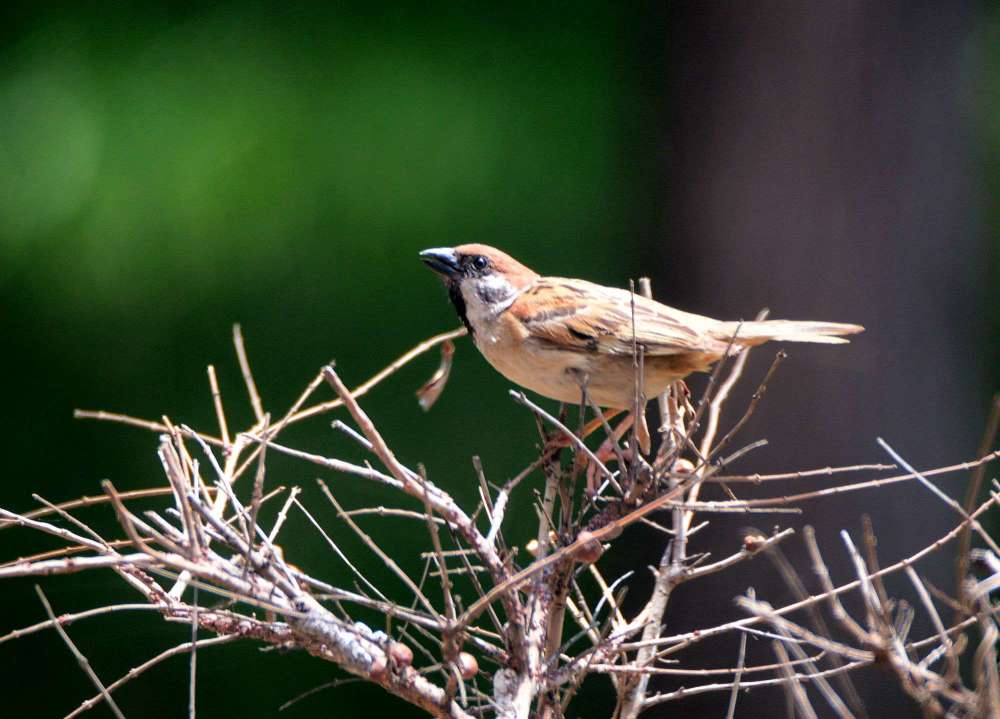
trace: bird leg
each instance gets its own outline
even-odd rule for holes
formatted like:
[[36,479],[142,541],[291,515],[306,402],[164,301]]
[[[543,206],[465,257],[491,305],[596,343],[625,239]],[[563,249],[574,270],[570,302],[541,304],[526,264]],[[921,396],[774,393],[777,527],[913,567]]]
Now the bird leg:
[[[634,423],[634,413],[628,413],[622,421],[612,430],[610,434],[594,453],[600,461],[606,465],[612,460],[619,460],[619,453],[622,459],[627,462],[631,461],[633,451],[631,447],[622,449],[618,445],[621,439]],[[594,462],[590,462],[587,457],[578,455],[578,461],[587,462],[586,477],[586,490],[589,496],[595,495],[599,484],[599,468]]]
[[[623,411],[619,409],[608,409],[603,411],[603,421],[601,417],[596,417],[592,419],[584,425],[581,435],[581,439],[585,439],[599,429],[607,421],[611,420]],[[563,434],[559,434],[550,438],[546,443],[545,450],[550,450],[566,448],[573,446],[573,441]]]
[[583,436],[585,438],[604,425],[604,423],[609,421],[619,415],[624,410],[616,409],[606,409],[602,411],[603,417],[603,421],[601,417],[596,417],[590,420],[585,426]]
[[638,412],[638,422],[636,425],[636,439],[643,454],[649,455],[651,448],[651,439],[644,411]]
[[[642,455],[648,456],[651,450],[651,440],[645,415],[641,413],[637,415],[633,412],[629,412],[625,418],[612,430],[611,434],[600,446],[595,453],[598,459],[606,465],[611,461],[619,459],[619,450],[622,458],[630,463],[635,455],[635,448],[630,446],[616,451],[615,445],[619,443],[628,430],[635,427],[636,442]],[[596,465],[590,463],[587,472],[587,486],[590,491],[595,491],[598,469]],[[635,423],[638,415],[639,422]]]

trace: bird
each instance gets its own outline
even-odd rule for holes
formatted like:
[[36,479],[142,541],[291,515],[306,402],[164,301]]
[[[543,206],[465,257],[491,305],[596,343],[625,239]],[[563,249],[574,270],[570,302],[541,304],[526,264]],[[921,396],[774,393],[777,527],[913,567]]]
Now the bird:
[[694,372],[707,371],[718,361],[743,349],[772,341],[836,344],[848,342],[843,336],[862,332],[861,325],[829,322],[776,320],[738,322],[723,321],[676,309],[633,292],[578,279],[542,276],[502,251],[484,244],[466,244],[426,249],[418,257],[440,277],[459,316],[482,355],[506,379],[544,397],[571,404],[583,402],[583,388],[601,409],[634,411],[636,407],[636,354],[642,352],[643,394],[649,398],[663,393],[671,384]]

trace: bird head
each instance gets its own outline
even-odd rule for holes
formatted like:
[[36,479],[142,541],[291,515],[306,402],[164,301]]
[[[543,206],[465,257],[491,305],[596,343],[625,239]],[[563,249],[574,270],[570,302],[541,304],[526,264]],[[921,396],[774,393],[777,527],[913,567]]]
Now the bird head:
[[450,297],[463,321],[474,332],[478,321],[494,317],[508,307],[523,290],[527,288],[538,278],[537,274],[505,253],[489,246],[480,244],[467,244],[451,248],[447,247],[427,249],[420,253],[420,259],[440,277],[448,289]]

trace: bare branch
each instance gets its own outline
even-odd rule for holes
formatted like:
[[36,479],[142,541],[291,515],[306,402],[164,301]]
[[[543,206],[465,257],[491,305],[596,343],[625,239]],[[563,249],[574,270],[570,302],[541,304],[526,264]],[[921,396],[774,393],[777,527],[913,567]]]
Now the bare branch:
[[263,424],[265,415],[259,393],[251,370],[246,352],[241,326],[235,323],[232,328],[233,336],[233,342],[241,371],[253,411],[259,424]]
[[[20,527],[53,536],[62,546],[0,564],[0,579],[110,569],[140,594],[144,603],[113,605],[57,617],[0,636],[0,643],[87,617],[145,608],[189,629],[190,641],[161,653],[105,688],[89,670],[99,691],[71,715],[111,700],[110,692],[170,656],[189,652],[188,717],[195,718],[199,648],[229,641],[252,640],[273,647],[300,649],[441,718],[562,719],[587,675],[604,674],[618,696],[616,719],[632,719],[658,704],[712,691],[728,694],[727,719],[733,718],[741,690],[781,687],[799,716],[816,716],[806,685],[811,685],[839,719],[865,714],[847,673],[878,661],[929,716],[990,716],[998,712],[997,619],[988,594],[1000,585],[1000,550],[983,529],[986,513],[1000,504],[1000,490],[977,506],[960,507],[927,478],[976,469],[969,491],[974,497],[985,478],[985,464],[998,458],[990,422],[979,459],[918,473],[883,443],[898,464],[860,464],[777,473],[725,475],[725,466],[766,443],[764,439],[726,450],[758,405],[784,353],[778,355],[738,420],[720,440],[721,417],[746,366],[748,351],[735,346],[736,330],[704,393],[694,405],[682,381],[659,398],[661,445],[655,459],[647,460],[643,378],[647,356],[637,339],[632,343],[636,401],[627,420],[614,429],[609,421],[619,410],[602,410],[589,396],[582,376],[579,431],[570,430],[565,406],[554,416],[517,391],[512,396],[531,411],[545,443],[535,459],[500,487],[490,482],[475,458],[479,506],[467,512],[449,492],[400,460],[358,398],[431,348],[442,347],[442,365],[418,395],[431,402],[444,387],[457,330],[429,338],[350,391],[331,365],[316,373],[289,409],[276,422],[265,412],[238,325],[232,338],[254,417],[249,428],[236,432],[226,416],[214,365],[207,368],[218,438],[163,419],[154,422],[118,414],[79,412],[77,416],[116,421],[161,433],[158,452],[169,487],[121,493],[106,481],[104,495],[54,504],[23,514],[0,509],[0,528]],[[717,560],[697,546],[714,513],[803,513],[807,501],[917,479],[961,517],[949,533],[880,569],[874,530],[867,522],[861,551],[842,533],[857,578],[836,587],[810,527],[803,534],[821,590],[812,595],[779,546],[794,530],[747,531],[732,553]],[[395,601],[365,576],[362,563],[339,547],[293,487],[269,529],[261,526],[261,505],[284,489],[263,493],[279,465],[269,466],[277,453],[388,487],[387,497],[343,507],[323,479],[318,484],[339,518],[405,586],[405,600]],[[777,607],[748,596],[737,601],[751,616],[663,636],[675,587],[727,571],[762,552],[769,553],[796,599]],[[595,562],[628,526],[639,521],[655,529],[660,557],[650,589],[629,570],[609,584]],[[382,467],[302,450],[277,439],[287,426],[342,406],[352,419],[332,423]],[[350,571],[345,588],[290,563],[295,547],[275,543],[294,505]],[[539,468],[545,475],[544,490],[534,490],[538,530],[526,549],[508,544],[503,528],[514,489]],[[921,580],[913,564],[961,538],[958,602]],[[419,520],[429,533],[424,546],[392,547],[370,532],[363,517]],[[904,571],[934,626],[934,635],[915,641],[908,636],[915,612],[911,604],[888,593],[880,578]],[[713,667],[691,666],[680,653],[697,643],[738,631],[738,655]],[[109,501],[126,538],[105,537],[72,510]],[[795,493],[777,483],[860,472],[862,481]],[[776,660],[747,664],[748,633],[772,640]],[[691,677],[692,686],[651,695],[650,678],[657,676]],[[767,484],[774,496],[742,500],[733,489],[744,482]],[[860,595],[866,612],[862,622],[851,617],[840,602],[846,593]],[[425,560],[419,581],[403,570],[405,552]],[[705,482],[718,483],[728,499],[706,501],[699,496]],[[977,583],[966,576],[970,556],[986,566],[989,575]],[[827,603],[842,631],[834,638],[817,609]],[[942,621],[931,594],[957,612],[950,627]],[[337,398],[306,406],[325,380]],[[602,428],[607,437],[599,453],[587,448],[586,438]],[[622,598],[638,593],[640,611],[628,619]],[[968,536],[977,531],[989,549],[969,551]],[[208,593],[230,602],[222,609],[198,601]],[[252,471],[253,487],[237,493],[236,480]],[[385,622],[382,632],[359,620],[355,614]],[[152,498],[157,504],[137,510],[128,500]],[[596,493],[581,486],[585,467],[587,483],[601,475]],[[635,417],[627,452],[618,442]],[[613,453],[619,467],[612,473],[601,459]],[[205,458],[188,452],[191,438],[200,445]],[[907,474],[881,476],[899,465]],[[440,610],[430,599],[440,590]]]
[[[747,634],[743,631],[740,635],[740,643],[736,669],[729,702],[727,710],[726,719],[734,719],[736,706],[741,682],[745,667],[745,663]],[[747,595],[753,599],[756,596],[752,587],[748,589]]]
[[36,584],[35,589],[53,627],[74,656],[81,668],[91,681],[99,690],[102,697],[114,715],[119,719],[124,719],[124,716],[104,685],[91,666],[87,658],[76,646],[56,618],[49,602],[42,590]]
[[970,519],[969,514],[963,509],[961,505],[938,488],[923,475],[918,472],[904,460],[881,438],[877,438],[878,443],[906,470],[912,474],[926,487],[930,490],[943,502],[968,521],[970,525],[996,554],[1000,555],[1000,547],[978,521]]

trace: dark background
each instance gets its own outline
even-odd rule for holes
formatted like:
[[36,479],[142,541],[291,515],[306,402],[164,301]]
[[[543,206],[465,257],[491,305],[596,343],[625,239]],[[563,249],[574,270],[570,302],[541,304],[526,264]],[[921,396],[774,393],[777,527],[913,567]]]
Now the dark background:
[[[163,485],[153,433],[71,420],[73,407],[101,408],[215,429],[204,365],[216,363],[232,427],[247,427],[251,417],[230,345],[230,324],[240,320],[266,407],[282,413],[323,363],[334,357],[346,381],[356,384],[422,338],[456,325],[442,289],[415,258],[422,248],[473,241],[498,245],[539,271],[624,286],[631,277],[650,274],[658,300],[732,320],[769,306],[774,317],[861,322],[869,331],[846,348],[794,346],[744,437],[772,441],[740,465],[751,472],[886,460],[873,441],[880,435],[919,467],[972,458],[998,374],[997,268],[1000,14],[978,2],[756,2],[398,7],[394,4],[126,3],[97,8],[70,3],[8,3],[0,13],[0,307],[4,345],[3,477],[0,506],[28,510],[33,491],[54,502],[97,492],[103,477],[126,489]],[[460,341],[452,381],[434,411],[423,415],[411,394],[435,367],[430,355],[373,392],[363,403],[405,462],[425,462],[431,477],[470,507],[477,500],[470,455],[479,454],[492,481],[508,479],[533,457],[534,424],[467,341]],[[202,716],[275,716],[281,703],[338,675],[330,666],[304,656],[264,653],[249,644],[206,649],[199,656],[199,710]],[[839,554],[842,527],[858,537],[861,512],[872,514],[885,564],[911,553],[954,525],[946,509],[917,485],[809,504],[803,518],[762,517],[758,525],[813,523],[829,555]],[[61,716],[94,692],[57,635],[48,632],[0,645],[0,693],[8,716]],[[186,637],[187,629],[138,613],[83,621],[69,631],[106,682]],[[731,599],[751,584],[774,604],[791,599],[763,559],[677,592],[667,630],[714,624],[736,614]],[[127,716],[177,717],[186,707],[187,661],[176,657],[115,694]],[[375,688],[352,684],[307,698],[283,714],[291,717],[383,711],[418,714]],[[57,613],[135,599],[112,574],[88,574],[43,582]],[[335,582],[347,574],[298,515],[283,537],[291,561]],[[0,634],[45,617],[29,581],[7,581],[0,592]],[[872,716],[917,715],[886,676],[873,671],[857,677]],[[304,501],[333,529],[309,465],[272,459],[268,483],[304,486]],[[357,456],[350,444],[318,419],[287,435],[288,443],[340,456]],[[636,528],[605,561],[608,573],[656,562],[651,536]],[[747,519],[717,520],[691,549],[732,552]],[[326,473],[340,499],[352,506],[381,503],[388,494]],[[785,705],[779,692],[758,691],[741,700],[737,716],[771,716]],[[412,526],[388,518],[368,525],[385,546],[415,546]],[[3,560],[53,545],[25,531],[0,533]],[[735,637],[685,656],[689,665],[724,666],[737,654]],[[606,680],[595,679],[573,715],[607,716]],[[708,695],[649,712],[722,714],[724,697]],[[753,359],[732,407],[742,407],[773,353],[763,349]],[[951,587],[951,563],[943,556],[922,569],[941,586]],[[374,562],[365,570],[400,597],[406,596]],[[357,558],[369,556],[345,532],[337,537]],[[750,661],[770,661],[768,647],[751,643]],[[510,532],[523,542],[534,522],[514,522]],[[81,515],[110,528],[107,509]],[[960,496],[964,476],[940,481]],[[800,541],[793,538],[787,552],[801,563]]]

